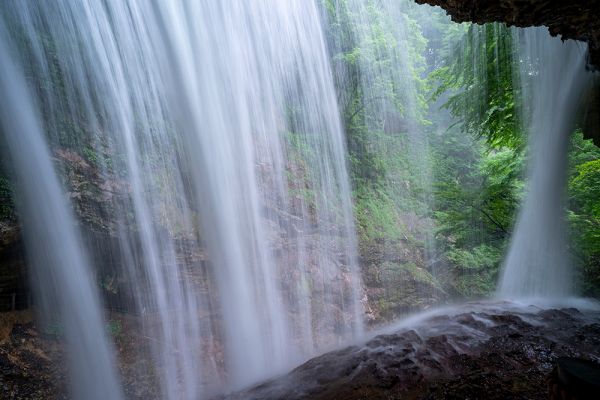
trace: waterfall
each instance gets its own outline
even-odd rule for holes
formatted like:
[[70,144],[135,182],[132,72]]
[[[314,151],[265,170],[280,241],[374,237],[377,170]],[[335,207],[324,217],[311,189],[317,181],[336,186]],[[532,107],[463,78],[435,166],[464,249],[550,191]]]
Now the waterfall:
[[427,269],[433,225],[426,211],[430,208],[432,168],[428,139],[430,130],[426,128],[427,109],[425,105],[423,76],[426,69],[425,54],[427,43],[416,20],[419,16],[410,1],[395,1],[350,0],[333,3],[329,14],[331,30],[338,33],[331,38],[337,82],[348,136],[350,157],[354,159],[353,177],[356,181],[355,204],[360,230],[361,256],[364,263],[365,282],[381,289],[372,292],[369,300],[373,309],[382,308],[377,304],[394,304],[389,313],[404,313],[414,305],[404,303],[408,293],[416,293],[424,305],[433,303],[435,279]]
[[[28,102],[38,102],[47,145],[42,140],[42,129],[23,129],[38,136],[39,170],[51,175],[50,151],[57,153],[55,166],[73,200],[85,244],[92,254],[105,298],[116,296],[118,304],[141,319],[142,338],[148,338],[152,362],[148,368],[158,377],[163,399],[195,399],[210,391],[244,386],[296,364],[323,349],[362,334],[362,295],[343,133],[317,1],[250,1],[244,0],[147,2],[140,0],[116,1],[59,1],[3,2],[0,15],[11,39],[18,43],[31,93]],[[34,207],[37,198],[48,196],[24,190],[23,221],[35,220],[40,230],[35,238],[27,236],[26,246],[36,253],[36,243],[45,243],[61,260],[59,272],[71,275],[70,265],[87,266],[77,248],[56,178],[46,180],[61,211]],[[102,333],[99,302],[76,300],[65,290],[56,297],[73,308],[74,318],[84,313],[91,321],[70,328],[82,335],[71,370],[76,387],[84,387],[87,359],[106,360],[95,373],[108,375],[86,388],[102,387],[100,398],[118,398],[119,387],[109,371],[110,345],[83,334],[92,329]],[[15,168],[25,179],[37,176],[30,149],[9,147]],[[76,288],[93,297],[95,289],[89,274]],[[22,140],[9,125],[3,130],[8,140]],[[56,275],[56,286],[70,283],[70,276]],[[11,113],[31,122],[23,107]],[[149,358],[141,349],[140,364]],[[90,398],[77,390],[75,398]],[[15,95],[17,88],[2,88]],[[26,98],[23,81],[19,89]]]
[[551,38],[544,27],[524,30],[520,51],[521,76],[524,105],[523,115],[530,115],[530,119],[522,122],[530,134],[529,187],[514,230],[499,284],[499,295],[505,297],[563,297],[571,294],[573,284],[572,269],[567,252],[566,238],[565,203],[568,139],[573,130],[577,108],[584,88],[590,77],[584,70],[585,52],[581,45],[571,41],[562,42],[559,38]]
[[53,167],[36,106],[29,91],[19,64],[13,58],[6,32],[0,24],[0,93],[4,101],[0,114],[0,124],[9,158],[16,177],[20,201],[19,206],[27,247],[27,257],[32,267],[35,284],[44,307],[44,316],[56,315],[64,329],[65,338],[70,347],[69,360],[73,397],[81,399],[121,399],[121,393],[112,360],[112,349],[105,335],[102,312],[90,265],[74,224],[74,220]]
[[[467,31],[460,28],[438,29],[441,17],[406,0],[169,0],[32,0],[0,2],[0,92],[5,100],[0,113],[2,172],[13,185],[40,325],[57,323],[63,331],[73,399],[161,398],[195,400],[246,387],[285,371],[321,352],[363,337],[365,314],[373,325],[447,298],[453,293],[487,293],[495,282],[496,264],[510,223],[517,183],[487,194],[487,161],[504,164],[504,157],[488,161],[483,152],[499,150],[469,136],[472,132],[496,140],[494,133],[520,135],[510,99],[523,99],[523,128],[530,133],[529,185],[499,282],[500,297],[561,297],[570,294],[572,280],[566,244],[565,199],[568,136],[572,132],[579,98],[587,82],[582,49],[574,43],[550,38],[544,29],[528,29],[513,38],[497,25],[476,29],[463,49],[449,43]],[[511,68],[502,72],[502,63],[513,59],[512,44],[520,40],[520,93],[512,93]],[[448,98],[448,113],[436,118],[426,99],[431,82],[440,79],[439,105]],[[479,207],[506,195],[511,201],[496,210],[504,216],[500,223]],[[511,120],[508,133],[486,125],[485,119]],[[453,50],[463,54],[457,64],[444,59]],[[508,97],[488,96],[497,88]]]

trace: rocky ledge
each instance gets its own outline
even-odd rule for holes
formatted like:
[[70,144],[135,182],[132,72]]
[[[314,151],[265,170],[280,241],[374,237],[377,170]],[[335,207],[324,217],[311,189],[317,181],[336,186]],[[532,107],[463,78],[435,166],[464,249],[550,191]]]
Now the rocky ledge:
[[411,318],[359,346],[354,346],[322,355],[307,362],[286,375],[241,392],[230,394],[218,399],[311,399],[315,400],[392,399],[548,399],[547,380],[557,359],[565,356],[585,358],[596,362],[600,360],[600,310],[588,304],[550,308],[504,302],[471,304],[432,312]]
[[[588,43],[588,67],[593,70],[600,71],[600,19],[597,14],[600,9],[600,0],[510,0],[488,1],[458,0],[415,0],[416,3],[442,7],[451,17],[454,22],[472,22],[480,24],[491,22],[503,22],[510,26],[524,27],[539,26],[547,26],[552,36],[560,35],[562,39],[573,39]],[[583,129],[585,137],[593,140],[596,145],[600,147],[600,85],[597,80],[591,89],[586,93],[583,103]]]
[[428,4],[443,7],[455,22],[473,22],[477,23],[496,22],[503,22],[507,24],[521,27],[536,26],[547,26],[552,35],[560,35],[565,39],[573,39],[587,42],[589,46],[590,64],[600,69],[600,19],[597,12],[600,8],[600,0],[511,0],[489,1],[457,0],[415,0],[420,4]]

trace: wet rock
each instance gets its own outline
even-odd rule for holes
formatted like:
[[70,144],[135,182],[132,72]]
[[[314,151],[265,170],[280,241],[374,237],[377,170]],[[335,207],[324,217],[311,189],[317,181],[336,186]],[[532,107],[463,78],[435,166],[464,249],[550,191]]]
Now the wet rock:
[[27,273],[21,231],[19,224],[14,220],[9,219],[0,221],[0,311],[9,311],[15,309],[22,309],[28,305]]
[[39,335],[28,311],[13,313],[0,313],[0,330],[8,332],[0,341],[0,398],[10,400],[60,400],[67,399],[65,381],[64,360],[61,345],[55,340],[50,340],[43,338]]
[[354,346],[314,358],[286,375],[241,392],[220,397],[218,399],[313,399],[322,400],[343,399],[347,400],[370,399],[547,399],[546,379],[560,356],[572,356],[596,360],[600,359],[600,311],[584,311],[571,308],[542,310],[536,307],[519,307],[509,304],[482,303],[464,306],[414,322],[410,328],[398,328],[395,332],[378,335],[361,346]]

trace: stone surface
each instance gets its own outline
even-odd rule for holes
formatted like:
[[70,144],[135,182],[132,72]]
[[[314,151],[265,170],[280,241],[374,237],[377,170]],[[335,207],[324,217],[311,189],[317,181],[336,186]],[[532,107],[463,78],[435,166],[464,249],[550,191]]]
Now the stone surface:
[[322,355],[307,362],[287,375],[264,383],[248,390],[218,398],[227,400],[274,399],[355,400],[362,399],[465,399],[469,398],[504,399],[546,399],[548,394],[547,379],[558,357],[565,356],[581,357],[595,361],[600,361],[600,312],[572,308],[544,309],[533,306],[520,306],[510,303],[482,303],[467,305],[430,313],[422,317],[410,319],[390,333],[382,334],[359,346],[354,346]]
[[582,122],[581,126],[585,137],[588,139],[592,139],[596,146],[600,147],[600,79],[596,79],[593,85],[585,95],[583,102],[583,114],[581,118]]
[[67,399],[64,363],[64,354],[60,343],[37,329],[32,320],[31,311],[19,311],[21,312],[0,313],[0,398],[8,400],[58,400]]
[[0,220],[0,311],[9,311],[15,309],[20,309],[28,307],[29,297],[27,271],[25,263],[24,252],[21,236],[21,228],[16,220],[8,219]]

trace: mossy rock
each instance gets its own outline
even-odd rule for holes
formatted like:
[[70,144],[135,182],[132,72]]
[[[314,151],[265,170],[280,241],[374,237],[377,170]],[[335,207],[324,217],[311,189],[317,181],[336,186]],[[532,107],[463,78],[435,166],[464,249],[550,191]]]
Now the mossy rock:
[[412,262],[398,263],[386,261],[379,264],[372,264],[368,270],[370,278],[368,282],[382,290],[371,291],[370,303],[378,317],[375,322],[389,321],[410,312],[428,308],[434,304],[444,301],[448,296],[434,276],[424,268]]

